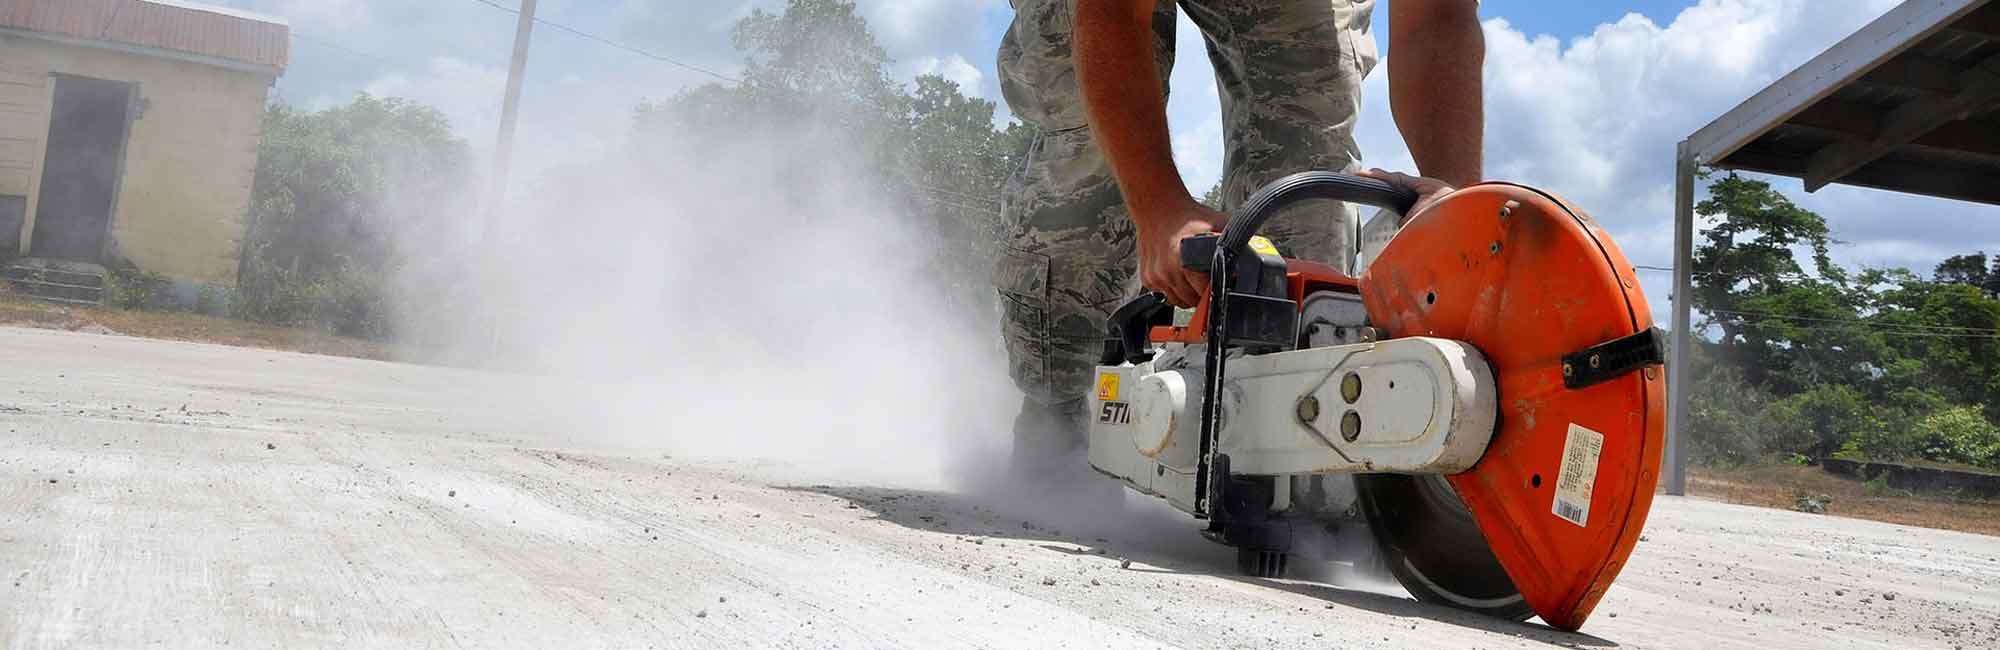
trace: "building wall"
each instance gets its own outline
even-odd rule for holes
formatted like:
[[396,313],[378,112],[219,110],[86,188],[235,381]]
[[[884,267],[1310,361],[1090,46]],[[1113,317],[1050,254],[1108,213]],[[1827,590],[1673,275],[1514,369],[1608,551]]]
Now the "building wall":
[[0,255],[18,255],[22,240],[8,235],[23,230],[29,210],[27,198],[40,177],[39,164],[48,122],[49,85],[47,75],[33,75],[24,70],[17,71],[9,58],[0,55]]
[[246,222],[265,105],[271,81],[269,76],[167,58],[52,42],[11,34],[0,34],[0,197],[17,190],[27,195],[27,222],[21,227],[22,250],[33,255],[32,224],[49,117],[53,73],[136,83],[138,95],[111,225],[111,254],[144,269],[182,280],[229,286],[235,285],[240,240]]

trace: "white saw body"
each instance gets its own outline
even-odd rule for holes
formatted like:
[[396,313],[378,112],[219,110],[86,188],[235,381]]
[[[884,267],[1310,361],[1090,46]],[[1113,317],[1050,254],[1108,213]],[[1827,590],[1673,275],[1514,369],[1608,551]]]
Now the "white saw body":
[[[1492,435],[1497,397],[1490,368],[1479,351],[1457,341],[1421,337],[1303,349],[1233,359],[1222,391],[1218,453],[1229,456],[1233,472],[1256,475],[1301,476],[1368,472],[1454,474],[1470,468],[1483,454]],[[1195,513],[1203,371],[1199,355],[1186,354],[1192,346],[1173,346],[1151,361],[1135,365],[1099,366],[1090,411],[1089,461],[1098,471],[1117,477],[1139,492],[1164,498],[1180,510]]]

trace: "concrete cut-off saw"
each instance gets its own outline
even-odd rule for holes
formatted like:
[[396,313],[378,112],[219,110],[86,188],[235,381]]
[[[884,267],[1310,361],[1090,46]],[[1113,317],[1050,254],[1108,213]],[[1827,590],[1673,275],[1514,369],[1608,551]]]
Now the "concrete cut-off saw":
[[1390,572],[1419,600],[1515,620],[1537,616],[1555,628],[1577,630],[1612,583],[1639,539],[1656,486],[1663,439],[1664,345],[1624,253],[1588,215],[1548,191],[1492,181],[1459,189],[1411,216],[1355,279],[1325,264],[1282,257],[1257,231],[1273,214],[1302,200],[1331,199],[1407,213],[1417,196],[1379,180],[1329,172],[1302,172],[1260,189],[1217,232],[1182,241],[1182,264],[1211,278],[1205,298],[1193,310],[1176,310],[1158,293],[1141,294],[1113,313],[1091,396],[1088,460],[1095,469],[1207,522],[1203,535],[1237,549],[1239,570],[1257,577],[1283,577],[1291,556],[1324,550],[1303,547],[1332,529],[1365,524]]

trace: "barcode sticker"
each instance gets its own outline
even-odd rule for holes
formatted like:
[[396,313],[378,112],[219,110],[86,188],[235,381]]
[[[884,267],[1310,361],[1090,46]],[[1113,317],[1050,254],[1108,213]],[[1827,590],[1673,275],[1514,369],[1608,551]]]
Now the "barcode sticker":
[[1586,520],[1586,509],[1559,497],[1555,502],[1555,514],[1559,517],[1580,525]]
[[1569,427],[1556,487],[1552,511],[1554,515],[1579,526],[1587,526],[1592,493],[1603,444],[1603,434],[1573,423]]

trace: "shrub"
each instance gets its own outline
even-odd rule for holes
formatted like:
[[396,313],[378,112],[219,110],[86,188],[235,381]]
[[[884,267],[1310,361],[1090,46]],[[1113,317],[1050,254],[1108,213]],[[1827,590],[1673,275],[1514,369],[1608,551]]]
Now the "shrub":
[[1840,450],[1856,432],[1877,430],[1885,427],[1885,422],[1854,388],[1841,384],[1821,384],[1801,393],[1790,396],[1774,406],[1770,414],[1775,431],[1772,443],[1777,446],[1767,450],[1775,454],[1799,454],[1814,459],[1825,458]]
[[1903,423],[1860,433],[1847,441],[1839,455],[1846,458],[1894,461],[1924,460],[2000,469],[2000,430],[1985,417],[1982,406],[1947,406]]
[[1922,445],[1920,452],[1925,459],[1992,468],[2000,458],[2000,428],[1993,425],[1984,415],[1983,405],[1951,407],[1931,414],[1915,422],[1912,432]]
[[104,301],[110,306],[125,309],[154,309],[169,308],[173,306],[172,281],[163,275],[126,265],[112,267],[106,278]]
[[1690,399],[1690,459],[1697,464],[1713,466],[1738,466],[1762,461],[1777,445],[1772,439],[1783,436],[1782,427],[1773,426],[1773,420],[1784,420],[1783,414],[1774,414],[1773,402],[1768,395],[1746,383],[1734,367],[1716,366],[1706,376],[1692,383]]

